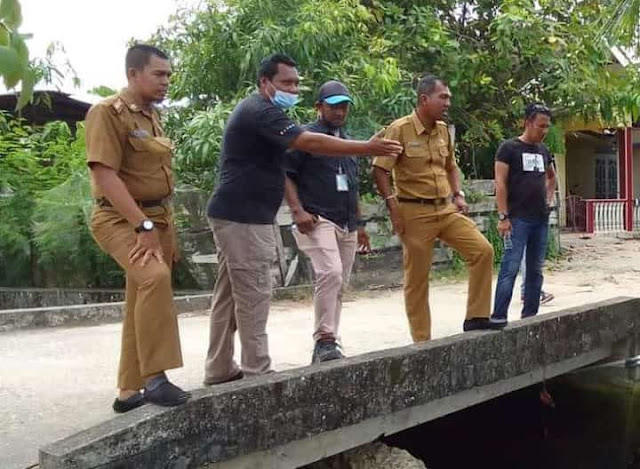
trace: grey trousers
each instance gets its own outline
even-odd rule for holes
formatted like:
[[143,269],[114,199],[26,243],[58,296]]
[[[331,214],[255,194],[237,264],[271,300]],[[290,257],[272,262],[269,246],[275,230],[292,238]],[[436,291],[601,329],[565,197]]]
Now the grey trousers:
[[[214,290],[210,318],[210,341],[205,364],[205,384],[214,384],[226,381],[236,375],[241,370],[245,376],[259,375],[271,371],[271,366],[266,329],[271,297],[271,282],[270,267],[275,255],[275,236],[272,225],[245,224],[219,219],[209,219],[217,249],[219,271]],[[241,369],[234,360],[234,340],[237,329],[241,346]]]

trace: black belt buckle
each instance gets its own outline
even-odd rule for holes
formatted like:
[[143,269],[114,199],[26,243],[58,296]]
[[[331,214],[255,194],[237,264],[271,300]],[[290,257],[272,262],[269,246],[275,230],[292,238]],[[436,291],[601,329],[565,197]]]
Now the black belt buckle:
[[[142,208],[149,208],[161,206],[164,206],[169,199],[168,196],[167,198],[151,200],[135,200],[137,205]],[[106,197],[95,199],[96,204],[100,207],[114,207],[111,203]]]
[[150,208],[159,206],[163,206],[164,204],[165,199],[157,199],[153,200],[150,200],[136,201],[140,207],[145,208]]
[[438,205],[445,204],[447,200],[446,198],[429,199],[415,198],[408,198],[398,197],[398,201],[401,202],[412,203],[424,205]]

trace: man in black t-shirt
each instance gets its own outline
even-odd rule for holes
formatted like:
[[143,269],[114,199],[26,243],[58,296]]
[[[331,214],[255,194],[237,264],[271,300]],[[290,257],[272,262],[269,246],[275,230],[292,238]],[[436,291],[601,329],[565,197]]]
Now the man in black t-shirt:
[[[205,384],[216,384],[271,371],[266,328],[271,292],[270,266],[275,254],[274,218],[283,199],[285,176],[283,156],[288,148],[329,156],[356,155],[363,156],[380,154],[393,157],[403,151],[399,142],[375,137],[367,141],[345,140],[324,134],[305,130],[289,119],[284,111],[298,102],[299,78],[295,62],[285,55],[276,54],[262,61],[258,74],[258,91],[240,102],[230,116],[224,131],[220,161],[220,180],[208,206],[208,216],[217,249],[219,271],[214,291],[210,322],[210,342],[205,365]],[[237,328],[242,348],[241,369],[234,360],[234,335]]]
[[526,274],[523,309],[521,314],[523,318],[536,315],[539,309],[541,288],[543,280],[542,269],[546,252],[550,206],[552,202],[556,185],[556,177],[552,162],[552,156],[548,149],[542,142],[548,132],[551,121],[551,112],[547,107],[539,104],[530,104],[525,110],[525,129],[523,135],[504,142],[496,153],[495,171],[496,193],[498,209],[498,231],[504,239],[504,251],[496,289],[493,314],[491,320],[496,326],[506,326],[509,305],[511,300],[515,279],[517,275],[525,248],[527,253],[526,260]]

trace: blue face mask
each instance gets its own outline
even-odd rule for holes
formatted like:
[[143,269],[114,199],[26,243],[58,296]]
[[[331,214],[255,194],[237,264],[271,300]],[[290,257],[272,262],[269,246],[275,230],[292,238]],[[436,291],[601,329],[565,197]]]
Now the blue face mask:
[[284,110],[288,109],[294,106],[298,103],[299,99],[298,94],[290,93],[276,89],[274,85],[275,93],[270,99],[273,104],[277,107]]

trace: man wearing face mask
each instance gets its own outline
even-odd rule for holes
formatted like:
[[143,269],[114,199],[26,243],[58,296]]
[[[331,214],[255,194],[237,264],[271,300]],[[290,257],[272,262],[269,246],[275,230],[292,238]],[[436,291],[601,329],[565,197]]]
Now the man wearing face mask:
[[[430,340],[431,324],[428,294],[429,277],[435,240],[440,239],[459,252],[469,266],[469,285],[466,317],[463,323],[463,331],[491,328],[490,313],[493,248],[467,215],[468,207],[461,186],[452,139],[446,123],[441,120],[450,106],[451,95],[448,85],[441,79],[429,74],[420,80],[417,90],[418,100],[416,111],[394,122],[386,130],[386,137],[401,141],[405,149],[398,159],[376,158],[373,163],[375,180],[379,191],[386,201],[393,228],[403,244],[405,308],[414,342]],[[390,182],[389,173],[393,174],[394,190]]]
[[[348,284],[357,248],[361,246],[361,252],[367,252],[370,248],[369,240],[360,217],[358,182],[358,160],[352,157],[332,158],[296,151],[287,154],[287,177],[285,185],[285,197],[291,209],[294,223],[292,232],[298,246],[310,259],[313,267],[315,288],[314,293],[315,325],[313,336],[315,342],[312,363],[342,358],[342,353],[337,342],[341,307],[342,290]],[[304,128],[308,130],[342,138],[348,138],[344,128],[352,100],[346,87],[338,81],[330,81],[321,86],[316,104],[318,120]]]
[[[301,128],[283,112],[298,102],[299,78],[295,62],[284,54],[274,54],[261,62],[258,73],[258,90],[238,104],[229,118],[224,133],[220,162],[220,181],[208,205],[208,216],[217,249],[219,270],[214,292],[210,321],[210,342],[205,365],[205,384],[210,385],[270,372],[271,368],[266,329],[271,293],[270,265],[275,255],[275,237],[272,225],[283,198],[285,181],[284,154],[287,149],[291,149],[334,157],[345,155],[365,156],[375,154],[394,157],[403,149],[397,141],[375,138],[365,141],[346,140]],[[242,351],[241,368],[234,360],[234,334],[238,329]]]

